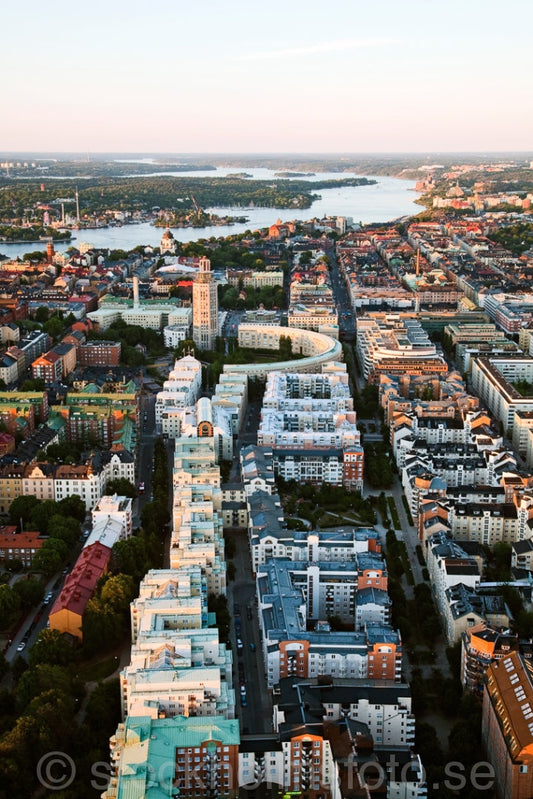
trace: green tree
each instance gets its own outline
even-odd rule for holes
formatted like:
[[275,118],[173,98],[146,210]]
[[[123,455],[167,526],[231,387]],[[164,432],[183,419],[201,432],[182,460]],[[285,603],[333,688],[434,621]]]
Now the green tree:
[[55,340],[59,338],[63,333],[65,329],[64,322],[56,316],[52,316],[43,326],[47,333]]
[[79,495],[73,494],[68,497],[66,497],[57,503],[57,506],[61,514],[71,517],[81,523],[85,519],[86,511],[85,504]]
[[118,478],[108,481],[105,491],[108,495],[116,494],[120,496],[125,496],[134,499],[137,497],[137,489],[130,481],[125,478]]
[[30,519],[34,508],[42,504],[41,500],[32,495],[22,495],[15,498],[10,506],[9,515],[10,524],[15,525],[19,525],[20,521],[25,525]]
[[35,555],[33,559],[33,567],[36,571],[40,571],[47,575],[51,575],[59,571],[64,563],[64,559],[58,550],[51,549],[45,549],[44,545]]
[[16,619],[20,609],[20,600],[19,596],[9,584],[2,584],[0,587],[0,629],[4,630],[8,628]]
[[44,323],[48,321],[49,315],[49,309],[45,306],[41,306],[36,309],[35,315],[35,320],[40,323]]
[[42,580],[35,578],[30,578],[26,579],[21,579],[16,582],[13,587],[14,592],[18,595],[20,606],[25,609],[31,608],[42,602],[44,595],[44,590]]
[[101,601],[108,607],[117,613],[128,615],[131,601],[135,598],[137,591],[133,580],[131,576],[122,574],[117,574],[108,578],[102,588],[100,595]]
[[27,707],[33,699],[46,691],[53,689],[57,689],[63,693],[67,694],[71,693],[72,687],[72,681],[71,676],[68,670],[59,665],[55,665],[49,662],[45,663],[39,663],[37,662],[24,673],[18,682],[16,689],[16,698],[18,707],[21,710]]

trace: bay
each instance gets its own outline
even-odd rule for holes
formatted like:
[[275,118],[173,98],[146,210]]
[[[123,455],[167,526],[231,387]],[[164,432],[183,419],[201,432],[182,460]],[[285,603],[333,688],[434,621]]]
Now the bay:
[[[210,226],[203,228],[181,228],[172,230],[174,237],[183,243],[213,236],[217,238],[267,227],[277,221],[306,220],[328,216],[351,216],[355,222],[364,224],[388,222],[403,217],[419,213],[422,208],[414,203],[418,195],[414,190],[414,182],[385,176],[361,176],[351,172],[331,173],[320,173],[304,178],[311,184],[318,180],[363,177],[376,180],[376,184],[354,187],[344,187],[315,190],[322,197],[306,209],[249,207],[219,207],[205,209],[220,216],[247,216],[248,222],[231,225]],[[147,222],[112,227],[72,231],[73,237],[70,242],[56,242],[55,247],[59,252],[85,241],[97,249],[122,249],[128,251],[139,245],[159,246],[164,229]],[[238,169],[232,168],[219,168],[215,171],[198,172],[152,173],[196,177],[218,177],[222,179],[229,174],[246,172],[254,179],[275,180],[275,170],[243,167]],[[42,241],[17,244],[0,243],[0,253],[10,258],[22,257],[27,252],[46,249]]]

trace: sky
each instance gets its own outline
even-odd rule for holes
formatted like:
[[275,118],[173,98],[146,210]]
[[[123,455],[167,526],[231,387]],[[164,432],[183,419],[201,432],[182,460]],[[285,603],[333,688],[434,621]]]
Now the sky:
[[4,3],[1,16],[0,79],[0,152],[251,153],[287,152],[312,153],[533,151],[533,103],[531,54],[532,0],[318,0],[246,0],[151,0],[40,0]]

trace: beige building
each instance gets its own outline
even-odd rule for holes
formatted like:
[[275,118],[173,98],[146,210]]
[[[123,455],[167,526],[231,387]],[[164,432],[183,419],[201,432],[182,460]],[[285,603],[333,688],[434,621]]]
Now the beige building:
[[530,666],[518,652],[512,652],[506,657],[491,664],[486,672],[486,684],[483,699],[482,736],[488,758],[494,769],[496,782],[496,795],[502,799],[525,799],[533,795],[533,685]]
[[193,340],[198,347],[203,350],[213,350],[215,346],[215,341],[218,334],[218,307],[217,286],[210,268],[210,260],[204,257],[200,259],[199,272],[194,279],[193,288]]

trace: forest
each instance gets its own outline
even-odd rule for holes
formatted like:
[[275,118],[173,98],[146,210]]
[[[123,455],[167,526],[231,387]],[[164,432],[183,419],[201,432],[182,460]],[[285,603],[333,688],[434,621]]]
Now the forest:
[[[108,177],[90,178],[78,184],[80,214],[85,215],[102,213],[109,209],[125,211],[150,211],[161,208],[170,209],[186,209],[194,207],[195,201],[201,208],[226,206],[247,207],[251,206],[308,208],[319,196],[314,191],[327,188],[367,185],[376,182],[365,178],[351,178],[318,181],[311,183],[304,180],[251,180],[233,177],[223,178],[152,176],[130,178]],[[2,176],[0,180],[0,221],[11,223],[23,218],[26,208],[39,204],[55,205],[60,210],[61,198],[72,198],[76,187],[69,181],[40,179],[20,181]]]

